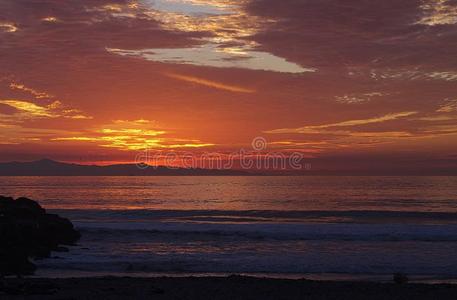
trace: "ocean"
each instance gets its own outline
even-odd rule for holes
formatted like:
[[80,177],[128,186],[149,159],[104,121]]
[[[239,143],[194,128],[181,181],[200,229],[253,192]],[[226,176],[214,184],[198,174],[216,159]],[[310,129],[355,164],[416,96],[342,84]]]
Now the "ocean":
[[49,211],[70,218],[83,235],[81,241],[67,253],[54,253],[52,258],[36,262],[39,268],[37,276],[56,277],[115,275],[127,276],[248,274],[258,276],[323,279],[345,279],[390,280],[394,272],[404,272],[417,281],[456,280],[457,274],[457,177],[313,177],[235,177],[0,177],[0,195],[19,197],[25,196],[38,201]]

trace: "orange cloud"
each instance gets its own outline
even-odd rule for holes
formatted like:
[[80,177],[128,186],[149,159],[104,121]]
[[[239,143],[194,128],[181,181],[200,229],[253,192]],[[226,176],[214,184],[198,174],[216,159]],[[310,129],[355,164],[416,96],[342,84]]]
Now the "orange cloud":
[[14,108],[18,110],[22,113],[24,117],[57,117],[59,116],[53,113],[52,113],[50,109],[49,108],[40,106],[33,103],[19,100],[0,100],[0,104],[8,105],[9,106]]
[[215,144],[209,143],[204,143],[198,140],[186,139],[178,139],[164,136],[169,132],[162,130],[157,130],[150,127],[149,123],[155,124],[147,120],[140,119],[135,121],[123,120],[116,120],[111,124],[105,125],[100,128],[76,135],[52,138],[52,141],[71,142],[96,142],[100,147],[111,148],[116,148],[120,150],[129,151],[152,149],[165,149],[188,148],[199,148],[212,146]]
[[84,115],[80,110],[73,109],[63,110],[61,108],[63,104],[59,101],[55,101],[47,106],[43,106],[30,102],[21,100],[12,99],[0,100],[0,104],[3,104],[11,107],[19,111],[15,114],[3,116],[13,121],[21,121],[24,119],[49,118],[58,118],[60,117],[72,119],[92,119],[92,117]]

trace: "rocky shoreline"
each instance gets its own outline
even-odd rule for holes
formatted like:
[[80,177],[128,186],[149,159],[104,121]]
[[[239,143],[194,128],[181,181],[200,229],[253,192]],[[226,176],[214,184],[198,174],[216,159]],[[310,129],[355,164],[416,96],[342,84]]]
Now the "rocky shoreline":
[[69,251],[65,246],[73,245],[80,239],[80,233],[74,229],[73,224],[67,219],[54,214],[50,214],[35,201],[23,197],[15,199],[8,197],[0,196],[0,244],[2,245],[0,249],[0,276],[16,275],[18,276],[27,275],[31,275],[35,272],[36,267],[31,261],[31,259],[40,259],[49,258],[52,251]]

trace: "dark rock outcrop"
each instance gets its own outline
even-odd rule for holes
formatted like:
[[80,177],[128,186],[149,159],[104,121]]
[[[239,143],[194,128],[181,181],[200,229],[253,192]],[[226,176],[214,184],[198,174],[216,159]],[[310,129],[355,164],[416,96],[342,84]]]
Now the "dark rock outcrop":
[[394,283],[399,284],[404,284],[408,283],[409,279],[406,274],[402,273],[394,273],[393,278]]
[[62,249],[61,245],[74,245],[80,237],[80,233],[74,229],[73,225],[69,220],[54,214],[49,214],[36,202],[27,198],[19,198],[15,200],[13,198],[0,196],[0,275],[28,275],[33,274],[36,268],[29,258],[49,258],[52,251],[58,251]]

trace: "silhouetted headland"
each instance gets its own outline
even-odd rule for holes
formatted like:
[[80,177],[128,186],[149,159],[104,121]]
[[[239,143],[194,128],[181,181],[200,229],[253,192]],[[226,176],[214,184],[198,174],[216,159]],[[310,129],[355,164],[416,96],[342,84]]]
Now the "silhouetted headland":
[[206,169],[198,168],[171,168],[162,166],[154,167],[145,165],[140,167],[135,164],[117,164],[104,166],[92,165],[82,165],[65,163],[46,159],[29,162],[14,162],[0,163],[0,176],[216,176],[239,175],[249,175],[249,173],[241,171],[233,170]]
[[54,214],[50,214],[36,202],[27,198],[19,198],[15,200],[13,198],[0,196],[0,275],[29,275],[34,273],[36,268],[34,264],[30,261],[30,258],[40,259],[50,257],[51,251],[68,251],[68,249],[60,245],[72,245],[78,241],[80,237],[80,233],[74,229],[73,224],[67,219]]

